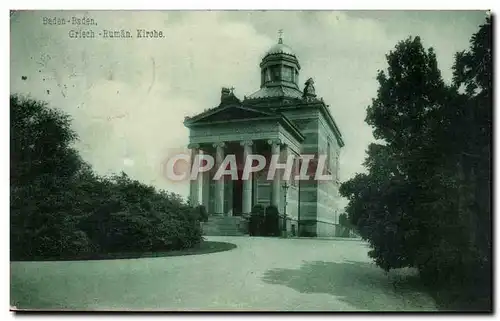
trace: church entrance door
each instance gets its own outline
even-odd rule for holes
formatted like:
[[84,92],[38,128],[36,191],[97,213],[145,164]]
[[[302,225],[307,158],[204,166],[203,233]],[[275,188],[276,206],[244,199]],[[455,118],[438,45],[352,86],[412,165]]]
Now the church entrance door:
[[242,176],[242,170],[238,170],[238,180],[234,180],[233,183],[233,189],[232,193],[233,199],[232,205],[233,203],[233,216],[241,216],[242,212],[242,200],[243,186],[243,182],[241,178]]

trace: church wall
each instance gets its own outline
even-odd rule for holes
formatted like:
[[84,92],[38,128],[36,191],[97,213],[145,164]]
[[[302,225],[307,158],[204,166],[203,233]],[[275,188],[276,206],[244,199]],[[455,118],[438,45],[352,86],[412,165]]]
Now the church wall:
[[[316,235],[317,203],[317,182],[311,179],[307,181],[303,180],[299,182],[297,187],[301,190],[297,192],[298,204],[299,202],[297,209],[300,214],[300,230],[303,235]],[[315,109],[303,109],[299,110],[291,110],[284,113],[288,118],[292,120],[305,136],[301,146],[301,154],[316,154],[318,150],[318,138],[319,116],[319,111]],[[297,213],[297,218],[298,220],[299,213]]]
[[337,236],[336,232],[337,226],[333,224],[324,222],[318,221],[316,225],[317,236],[320,237],[328,237]]
[[338,212],[339,202],[338,189],[335,183],[328,183],[326,184],[320,184],[318,190],[318,202],[325,205],[325,208],[320,208],[318,214],[319,219],[330,221],[333,223],[338,224]]
[[300,224],[300,236],[311,237],[317,236],[317,223],[316,219],[311,220],[303,219],[301,217]]
[[306,128],[301,126],[302,124],[306,125],[298,120],[317,119],[319,112],[320,111],[314,108],[305,108],[295,109],[283,111],[283,114],[288,118],[296,123],[296,125],[302,130]]
[[337,167],[338,167],[337,156],[340,148],[334,134],[328,126],[325,120],[321,114],[319,118],[318,135],[318,148],[321,153],[326,153],[328,149],[328,143],[330,143],[330,158],[332,181],[325,181],[319,182],[317,192],[318,205],[317,220],[318,218],[317,232],[318,236],[335,236],[336,224],[338,224],[338,202],[339,198],[338,194]]
[[331,173],[334,177],[334,181],[323,182],[311,181],[301,181],[300,186],[301,190],[300,195],[300,209],[301,229],[311,235],[324,236],[334,236],[338,219],[338,184],[335,180],[337,173],[338,162],[336,160],[340,147],[334,134],[323,115],[317,109],[308,111],[291,111],[286,115],[294,121],[301,130],[305,137],[302,147],[302,154],[307,154],[326,153],[328,141],[330,144]]
[[287,208],[287,214],[290,218],[297,219],[298,217],[298,188],[295,186],[291,186],[288,191],[287,200],[288,203]]
[[[317,194],[316,190],[317,186],[317,182],[312,179],[308,180],[304,180],[300,181],[300,209],[301,233],[313,236],[315,235],[315,222],[317,218]],[[306,123],[306,125],[302,127],[302,131],[305,137],[302,147],[301,154],[316,154],[318,150],[318,137],[317,133],[318,129],[318,118],[308,119],[294,120],[299,123]],[[312,111],[313,117],[317,117],[316,111]]]

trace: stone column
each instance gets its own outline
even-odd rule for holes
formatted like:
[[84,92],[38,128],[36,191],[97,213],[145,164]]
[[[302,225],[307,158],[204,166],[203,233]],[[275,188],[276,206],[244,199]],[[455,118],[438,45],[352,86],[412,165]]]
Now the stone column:
[[[249,173],[249,178],[243,181],[242,196],[242,210],[243,214],[250,214],[252,209],[252,191],[253,173]],[[245,165],[247,158],[252,152],[252,148],[253,142],[249,140],[240,142],[240,145],[244,148],[243,159]]]
[[[271,205],[274,205],[279,210],[280,183],[280,170],[277,169],[273,178],[272,184],[271,201]],[[280,152],[280,148],[281,142],[278,138],[274,140],[268,140],[268,144],[270,144],[272,149],[272,155],[278,155],[279,158]]]
[[[192,206],[197,206],[200,204],[199,201],[199,192],[200,178],[199,180],[200,175],[198,175],[194,180],[190,179],[190,199]],[[199,144],[189,144],[188,147],[191,151],[191,169],[197,156],[199,152]]]
[[[288,215],[289,215],[288,210],[287,212],[288,198],[287,191],[289,191],[288,187],[287,190],[283,190],[283,198],[282,211]],[[287,163],[289,157],[291,153],[291,149],[288,145],[284,144],[284,160],[282,160],[282,162]],[[289,188],[291,186],[291,177],[293,174],[292,172],[283,183],[284,184],[282,185],[287,184]],[[283,170],[282,174],[281,172],[281,177],[283,177],[285,170]],[[293,171],[293,167],[292,165],[292,169]]]
[[[202,203],[205,207],[208,212],[209,210],[210,190],[210,177],[211,173],[212,172],[209,171],[202,173]],[[207,151],[203,151],[204,155],[209,153]]]
[[[215,186],[215,215],[224,215],[224,178],[223,176],[218,180],[216,181]],[[216,160],[215,165],[217,170],[222,163],[224,158],[224,152],[225,142],[219,142],[212,145],[216,148]]]

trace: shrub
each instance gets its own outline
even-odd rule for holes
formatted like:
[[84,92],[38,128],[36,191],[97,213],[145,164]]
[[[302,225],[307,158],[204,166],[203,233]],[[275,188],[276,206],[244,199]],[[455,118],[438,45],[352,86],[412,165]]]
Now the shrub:
[[196,212],[198,216],[199,221],[202,222],[207,222],[208,220],[208,213],[205,206],[203,205],[198,205],[196,208]]
[[253,206],[252,211],[249,222],[249,235],[252,236],[259,236],[263,235],[262,226],[263,226],[264,216],[264,208],[261,204],[257,204]]
[[348,217],[346,213],[343,213],[339,215],[339,224],[340,226],[339,231],[339,235],[337,236],[344,237],[350,237],[350,233],[352,228],[353,228],[352,224],[350,223]]
[[343,213],[339,215],[339,225],[345,227],[349,227],[349,223],[348,221],[347,214]]
[[272,205],[271,205],[266,208],[266,213],[265,217],[264,226],[265,235],[270,236],[279,236],[280,234],[279,225],[279,221],[280,217],[279,212],[276,206]]
[[10,231],[11,259],[16,260],[55,258],[89,257],[95,254],[122,251],[137,252],[161,250],[176,250],[194,246],[202,240],[200,220],[207,220],[206,210],[202,207],[191,208],[179,195],[162,191],[131,179],[124,173],[105,178],[96,175],[71,146],[76,138],[68,116],[59,111],[50,109],[47,104],[11,95],[10,105],[11,113],[11,194]]
[[252,211],[251,213],[254,214],[260,215],[264,215],[265,211],[264,206],[261,204],[257,204],[253,206]]

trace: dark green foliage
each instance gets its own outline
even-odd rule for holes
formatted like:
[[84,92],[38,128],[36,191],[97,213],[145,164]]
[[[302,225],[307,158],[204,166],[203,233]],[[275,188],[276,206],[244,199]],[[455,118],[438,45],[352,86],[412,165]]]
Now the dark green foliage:
[[353,227],[353,226],[349,221],[347,215],[348,214],[343,213],[339,215],[339,223],[340,235],[337,236],[344,237],[348,237],[350,236],[350,232]]
[[200,209],[188,206],[178,195],[166,193],[162,191],[158,192],[153,188],[132,180],[123,173],[121,176],[114,176],[106,179],[107,201],[103,200],[86,218],[81,221],[81,227],[95,243],[100,245],[102,251],[108,252],[119,251],[142,251],[171,250],[191,247],[199,242],[201,237],[201,230],[199,225]]
[[276,206],[272,205],[270,205],[266,208],[265,213],[265,217],[263,226],[264,234],[264,235],[269,236],[279,236],[280,234],[280,221],[279,223],[280,217],[279,212]]
[[263,228],[265,217],[264,206],[260,204],[257,204],[253,206],[251,215],[249,221],[249,235],[252,236],[263,236],[264,234]]
[[347,214],[343,213],[339,215],[339,225],[344,226],[342,227],[346,227],[350,226],[349,222],[348,221]]
[[205,206],[203,205],[200,205],[196,206],[195,210],[198,216],[198,220],[201,222],[207,222],[208,220],[208,216],[209,216]]
[[265,209],[263,205],[261,204],[257,204],[252,207],[252,214],[260,215],[264,215],[265,213]]
[[380,267],[386,270],[403,267],[418,267],[423,281],[436,287],[446,288],[462,294],[452,299],[458,302],[467,302],[472,298],[490,296],[491,239],[490,186],[491,166],[492,82],[491,23],[489,19],[472,38],[470,50],[456,54],[453,85],[448,86],[442,81],[433,49],[425,50],[418,37],[402,41],[387,56],[388,72],[380,71],[378,75],[379,88],[377,96],[368,108],[366,120],[374,129],[374,137],[380,141],[369,146],[364,164],[368,171],[342,184],[339,192],[350,201],[347,207],[348,220],[371,245],[370,255]]
[[12,95],[10,99],[11,118],[11,259],[33,259],[75,257],[87,257],[97,253],[119,251],[146,251],[179,249],[191,247],[201,241],[201,231],[199,220],[203,215],[201,208],[191,208],[178,195],[166,193],[132,180],[125,175],[109,177],[98,177],[70,146],[77,137],[70,127],[70,119],[61,112],[48,108],[46,104]]

